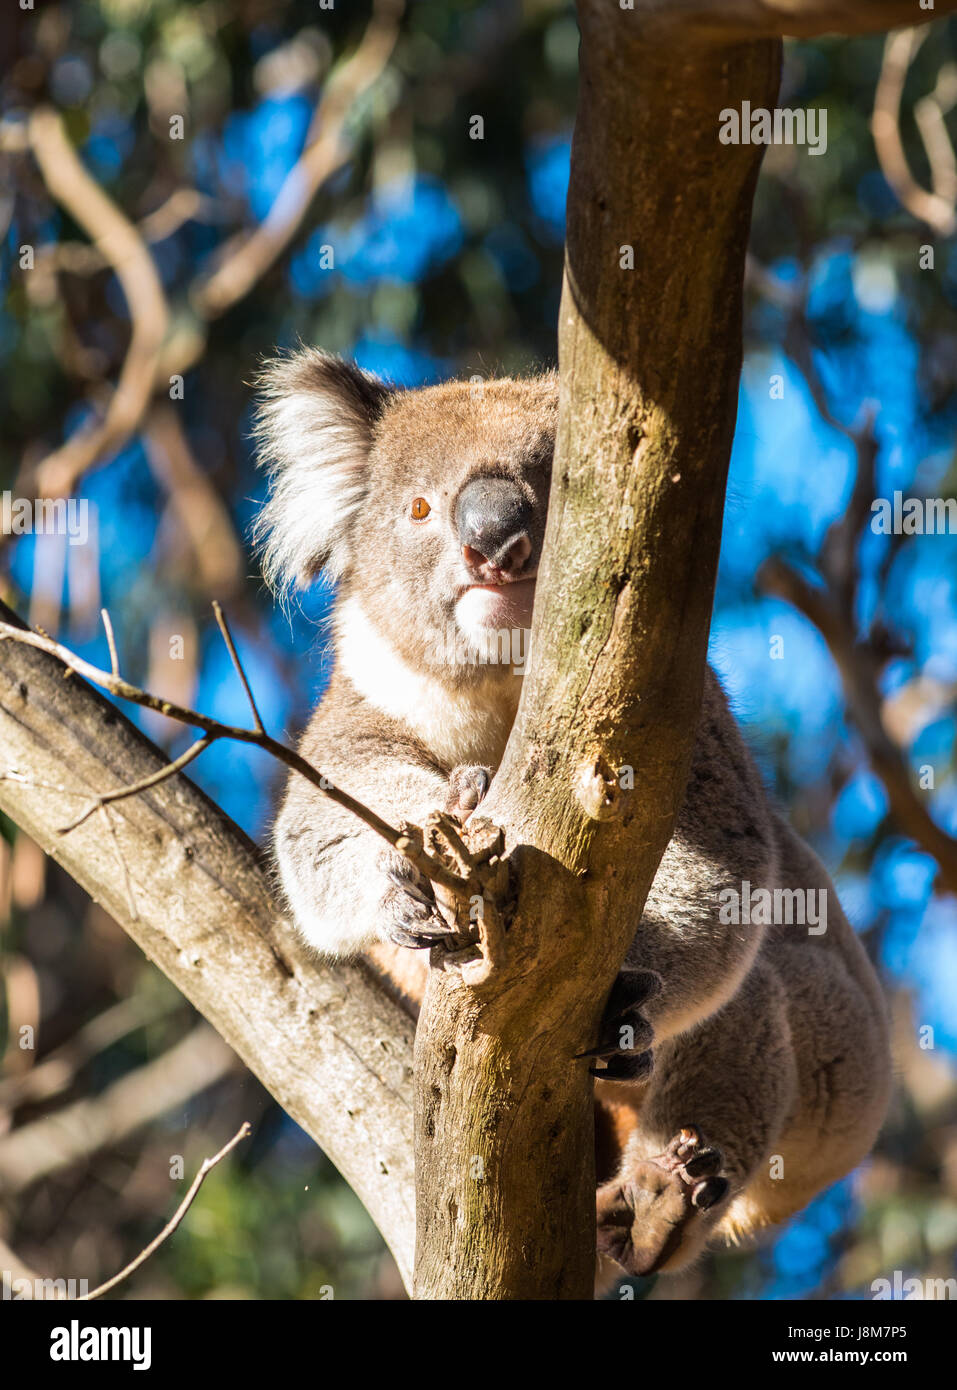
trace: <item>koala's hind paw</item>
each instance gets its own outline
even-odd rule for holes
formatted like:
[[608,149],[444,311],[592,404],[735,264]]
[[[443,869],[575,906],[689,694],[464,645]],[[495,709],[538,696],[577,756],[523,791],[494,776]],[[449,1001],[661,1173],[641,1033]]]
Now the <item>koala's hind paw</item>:
[[643,970],[627,970],[621,972],[612,987],[600,1027],[600,1038],[596,1047],[578,1055],[603,1060],[606,1064],[604,1068],[590,1067],[591,1074],[605,1080],[637,1082],[646,1079],[653,1069],[653,1055],[651,1049],[654,1035],[652,1027],[643,1012],[643,1006],[661,990],[661,978],[656,972]]
[[440,914],[432,896],[430,885],[409,863],[396,857],[392,859],[387,858],[384,868],[390,883],[382,902],[383,925],[386,936],[393,943],[413,949],[428,948],[451,935],[452,931]]
[[443,810],[464,822],[478,806],[488,791],[492,777],[492,770],[486,766],[462,764],[454,768],[450,774],[448,794]]
[[719,1150],[705,1145],[697,1128],[689,1124],[674,1137],[662,1154],[630,1164],[622,1175],[599,1188],[597,1195],[598,1252],[616,1261],[631,1276],[649,1275],[662,1268],[676,1253],[698,1214],[710,1209],[727,1197],[729,1181],[718,1173],[724,1161]]

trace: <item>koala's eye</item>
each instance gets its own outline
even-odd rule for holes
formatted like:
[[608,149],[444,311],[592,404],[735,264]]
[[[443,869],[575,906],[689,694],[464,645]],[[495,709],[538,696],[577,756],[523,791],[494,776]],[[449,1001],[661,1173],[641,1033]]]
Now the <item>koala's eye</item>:
[[424,521],[429,515],[431,511],[431,507],[428,501],[422,497],[416,497],[411,504],[411,516],[414,521]]

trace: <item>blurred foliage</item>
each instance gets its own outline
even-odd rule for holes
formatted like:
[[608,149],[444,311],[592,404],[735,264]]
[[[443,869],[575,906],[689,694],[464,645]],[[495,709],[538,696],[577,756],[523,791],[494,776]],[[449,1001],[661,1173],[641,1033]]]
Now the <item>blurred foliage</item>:
[[[200,344],[174,408],[183,433],[178,443],[151,413],[134,438],[80,479],[76,493],[95,507],[96,533],[82,553],[53,537],[0,538],[0,589],[24,612],[100,663],[108,659],[97,610],[111,608],[127,675],[227,719],[244,719],[243,700],[209,617],[210,598],[224,597],[267,724],[293,730],[324,684],[329,593],[321,583],[285,616],[264,595],[246,533],[263,493],[247,436],[256,361],[301,337],[409,386],[455,375],[526,371],[554,361],[578,38],[572,7],[554,0],[414,0],[387,68],[348,116],[349,159],[320,190],[286,252],[225,315],[203,319],[196,291],[238,237],[267,218],[301,151],[329,76],[355,48],[370,17],[367,5],[251,0],[102,0],[17,11],[0,93],[8,133],[44,103],[59,110],[87,169],[130,219],[141,223],[183,188],[198,193],[191,214],[149,244],[170,306],[172,339]],[[755,1251],[727,1252],[651,1297],[865,1297],[872,1278],[891,1270],[953,1276],[957,1246],[957,924],[953,900],[936,890],[934,863],[892,825],[885,794],[845,716],[839,681],[821,638],[787,607],[755,594],[754,575],[765,556],[781,552],[806,568],[850,494],[855,459],[847,438],[822,418],[787,350],[788,313],[753,288],[711,653],[767,775],[796,826],[820,851],[886,980],[893,1003],[901,1085],[875,1158]],[[813,159],[797,146],[769,150],[755,203],[752,255],[782,286],[808,281],[806,332],[833,417],[849,425],[876,399],[879,489],[955,494],[957,248],[920,227],[899,205],[876,161],[868,126],[884,40],[788,44],[781,104],[827,108],[828,153]],[[105,1278],[135,1254],[170,1214],[194,1171],[248,1117],[255,1135],[210,1177],[181,1229],[117,1297],[251,1297],[401,1297],[397,1274],[369,1220],[332,1168],[249,1076],[237,1072],[170,1114],[28,1190],[0,1218],[0,1236],[41,1273]],[[0,143],[0,490],[10,488],[102,406],[129,344],[129,311],[111,268],[69,259],[84,234],[51,198],[29,151]],[[16,1126],[34,1123],[159,1057],[191,1028],[191,1012],[101,911],[4,821],[0,852],[7,1075],[21,1075],[121,999],[158,1007],[156,1016],[76,1067],[56,1097],[17,1107]],[[884,696],[926,685],[936,694],[907,725],[906,753],[913,768],[933,765],[932,814],[957,834],[957,536],[906,538],[887,568],[878,537],[860,543],[860,623],[883,622],[897,637],[882,674]],[[277,785],[274,769],[252,750],[218,744],[195,769],[195,777],[252,835],[263,836]],[[902,134],[917,179],[929,181],[912,105],[957,58],[952,20],[934,26],[908,76]],[[184,736],[141,714],[144,729],[179,752]],[[37,1026],[37,1054],[17,1050],[22,1025]],[[168,1159],[183,1153],[186,1178],[171,1184]],[[919,269],[919,247],[934,242],[935,269]],[[769,660],[771,636],[783,636],[784,660]],[[933,1028],[934,1050],[918,1046],[918,1027]],[[47,269],[21,269],[26,246]],[[768,395],[775,373],[786,382],[782,401]]]

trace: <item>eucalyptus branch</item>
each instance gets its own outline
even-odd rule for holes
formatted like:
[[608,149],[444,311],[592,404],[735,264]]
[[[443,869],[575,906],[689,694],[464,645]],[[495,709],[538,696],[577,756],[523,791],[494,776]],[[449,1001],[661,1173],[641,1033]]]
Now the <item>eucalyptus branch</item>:
[[[64,665],[66,677],[74,672],[115,696],[165,716],[177,722],[203,731],[204,736],[192,744],[182,755],[152,775],[133,784],[98,795],[82,814],[62,830],[61,834],[77,828],[97,809],[155,786],[180,771],[216,741],[223,739],[255,745],[305,778],[315,788],[361,820],[435,884],[440,885],[458,898],[468,897],[474,887],[470,879],[454,873],[425,849],[421,829],[405,822],[397,829],[334,783],[296,751],[268,734],[263,726],[252,692],[219,604],[215,604],[214,610],[231,658],[250,701],[256,726],[252,729],[227,724],[196,711],[147,692],[124,679],[116,669],[115,642],[110,641],[112,672],[101,670],[45,634],[0,621],[0,641],[13,641],[28,645],[55,657]],[[104,610],[104,620],[109,640],[113,629]]]
[[92,244],[113,269],[127,302],[132,332],[123,365],[103,420],[93,426],[81,428],[30,471],[43,496],[66,496],[89,467],[112,449],[119,448],[135,430],[149,402],[170,317],[166,296],[153,258],[141,234],[87,170],[68,135],[60,114],[43,106],[33,113],[28,125],[28,138],[49,193],[91,237]]

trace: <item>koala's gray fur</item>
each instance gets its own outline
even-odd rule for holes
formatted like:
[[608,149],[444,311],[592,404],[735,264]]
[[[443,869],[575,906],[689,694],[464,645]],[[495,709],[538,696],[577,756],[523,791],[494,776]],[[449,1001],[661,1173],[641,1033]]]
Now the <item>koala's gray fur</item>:
[[[599,1080],[598,1092],[614,1128],[618,1166],[599,1190],[599,1248],[633,1273],[682,1267],[716,1234],[730,1240],[793,1213],[867,1154],[883,1118],[890,1083],[885,1009],[878,983],[822,865],[771,806],[713,672],[709,670],[686,798],[636,932],[621,984],[656,971],[661,989],[633,1008],[630,1019],[654,1030],[654,1070],[635,1066],[633,1082]],[[492,659],[487,615],[518,616],[541,550],[557,409],[555,375],[396,392],[327,354],[307,349],[267,367],[258,432],[273,484],[259,530],[266,575],[278,589],[311,579],[323,566],[338,579],[332,680],[302,739],[301,753],[336,782],[390,820],[420,822],[437,806],[471,810],[500,760],[516,710],[521,682],[510,663]],[[426,962],[403,947],[428,945],[446,930],[427,887],[355,819],[293,774],[275,828],[275,852],[286,895],[302,934],[325,955],[373,954],[413,998],[420,998]],[[800,926],[725,925],[718,916],[719,893],[754,886],[827,891],[826,932],[816,936]],[[522,521],[494,558],[461,540],[474,519],[463,499],[496,506],[497,488]],[[416,497],[432,506],[424,522],[409,513]]]

